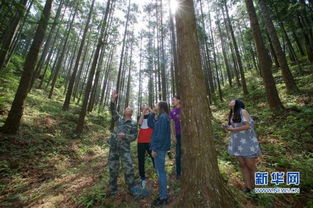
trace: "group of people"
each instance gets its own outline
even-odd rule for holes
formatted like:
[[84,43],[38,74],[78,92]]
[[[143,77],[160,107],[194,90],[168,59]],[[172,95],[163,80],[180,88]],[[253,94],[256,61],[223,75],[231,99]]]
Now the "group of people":
[[[117,191],[117,182],[120,160],[124,171],[125,181],[131,194],[139,198],[144,198],[150,195],[149,191],[146,187],[145,163],[146,155],[150,156],[154,168],[158,176],[159,188],[159,196],[152,203],[152,207],[162,206],[168,204],[169,197],[168,193],[167,178],[165,167],[165,157],[171,146],[171,140],[176,144],[176,155],[175,159],[176,171],[176,177],[178,180],[181,176],[181,103],[179,96],[173,96],[172,101],[173,108],[170,112],[168,103],[163,101],[159,102],[156,106],[152,108],[147,105],[141,106],[141,114],[138,120],[139,128],[138,134],[138,126],[136,122],[132,120],[133,111],[130,107],[125,108],[122,116],[117,113],[116,106],[117,92],[113,90],[111,98],[110,110],[115,126],[109,141],[110,148],[109,157],[109,194],[115,195]],[[244,192],[250,192],[254,187],[254,173],[256,170],[255,160],[261,153],[254,129],[254,122],[246,110],[242,101],[236,99],[231,101],[229,105],[230,111],[227,124],[221,125],[224,129],[231,132],[231,140],[227,151],[238,158],[244,178],[245,186]],[[138,164],[140,179],[140,183],[135,183],[134,168],[133,160],[131,156],[130,143],[137,139],[137,148]]]
[[[110,112],[115,123],[113,132],[109,140],[110,149],[109,156],[109,195],[117,193],[117,182],[120,160],[124,169],[125,181],[127,183],[129,192],[133,195],[139,198],[143,198],[149,196],[149,192],[146,188],[145,161],[147,154],[151,157],[152,163],[158,177],[160,193],[158,198],[153,201],[152,207],[167,205],[169,197],[167,187],[167,177],[165,167],[165,157],[171,146],[171,137],[176,146],[176,178],[179,179],[181,175],[181,142],[180,121],[181,117],[180,104],[180,97],[176,96],[172,98],[173,109],[169,112],[169,103],[162,101],[152,108],[147,105],[141,106],[141,114],[138,120],[139,128],[139,134],[137,123],[132,120],[133,110],[128,107],[124,109],[123,116],[119,115],[116,109],[116,101],[118,94],[114,90],[111,97]],[[135,182],[134,167],[129,144],[137,139],[137,150],[139,174],[141,179],[139,184]]]

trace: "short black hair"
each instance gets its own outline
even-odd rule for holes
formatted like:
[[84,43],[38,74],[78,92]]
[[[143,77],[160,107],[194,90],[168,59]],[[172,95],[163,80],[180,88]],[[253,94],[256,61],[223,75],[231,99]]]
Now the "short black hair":
[[175,98],[179,100],[180,100],[180,96],[179,95],[176,95],[172,97]]

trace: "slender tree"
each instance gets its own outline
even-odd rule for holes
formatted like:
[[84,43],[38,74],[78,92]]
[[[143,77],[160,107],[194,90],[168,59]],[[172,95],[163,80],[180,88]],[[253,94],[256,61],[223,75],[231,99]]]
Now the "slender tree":
[[[178,82],[178,75],[179,77],[178,70],[177,52],[176,42],[175,29],[174,24],[172,11],[169,5],[169,18],[169,19],[171,34],[171,40],[172,54],[174,65],[174,74],[173,72],[175,79],[174,78],[172,82],[173,84],[173,94],[177,94],[175,93],[176,91],[178,95],[179,93],[179,89],[177,88]],[[170,6],[171,4],[171,0],[169,0],[169,4]]]
[[3,127],[0,128],[1,132],[15,134],[18,130],[20,123],[21,118],[23,114],[24,102],[27,96],[28,92],[35,66],[39,51],[43,41],[48,23],[50,15],[53,0],[47,0],[45,4],[44,9],[41,16],[32,44],[25,60],[23,73],[16,93],[10,111]]
[[246,84],[246,83],[243,66],[241,58],[238,47],[234,32],[230,18],[228,10],[227,1],[228,0],[223,0],[224,2],[224,6],[225,8],[228,25],[228,26],[232,40],[235,51],[235,53],[238,64],[240,74],[242,89],[243,89],[243,93],[246,95],[248,94],[248,90]]
[[[127,31],[129,23],[131,6],[131,0],[128,1],[128,6],[126,18],[125,27],[123,38],[122,50],[121,51],[120,59],[118,73],[116,88],[116,91],[119,92],[120,88],[121,77],[123,62],[126,40]],[[117,103],[119,98],[117,99],[116,100]]]
[[61,0],[60,2],[52,25],[43,50],[40,58],[38,63],[37,64],[34,74],[32,78],[31,85],[29,90],[31,89],[35,81],[39,76],[40,75],[43,64],[46,59],[48,52],[51,47],[51,43],[53,34],[54,34],[59,21],[60,21],[61,10],[62,10],[64,0]]
[[272,63],[268,53],[265,47],[260,28],[259,24],[255,10],[252,0],[245,0],[245,2],[249,17],[252,31],[253,35],[256,45],[258,57],[259,58],[260,68],[262,71],[262,77],[266,92],[268,104],[272,111],[279,111],[283,109],[283,106],[281,102],[276,88],[274,79],[272,73]]
[[67,31],[65,36],[62,48],[61,53],[57,61],[57,63],[53,72],[51,87],[49,93],[48,98],[52,99],[52,96],[59,73],[64,63],[63,62],[65,55],[67,47],[69,36],[73,27],[73,22],[74,24],[75,17],[78,11],[79,6],[79,2],[76,2],[76,4],[74,10],[75,10],[71,18],[71,20]]
[[232,80],[230,72],[230,68],[227,55],[225,45],[224,34],[223,36],[220,24],[220,22],[218,19],[216,22],[217,24],[220,40],[221,43],[223,56],[226,70],[227,74],[228,80],[230,87],[232,87]]
[[[82,38],[80,44],[77,56],[74,67],[73,72],[71,75],[71,76],[67,91],[66,96],[62,109],[65,110],[65,111],[69,109],[70,102],[73,90],[76,77],[77,74],[80,61],[80,59],[83,49],[90,25],[89,27],[93,10],[93,8],[94,0],[93,3],[91,7],[90,8],[89,12],[85,26]],[[109,6],[110,0],[108,0],[107,6]]]
[[162,100],[166,101],[167,99],[167,89],[166,78],[165,61],[165,56],[164,43],[164,39],[165,33],[164,35],[163,17],[163,0],[160,0],[160,15],[161,37],[161,74],[162,92]]
[[17,31],[20,24],[21,19],[24,15],[25,9],[27,2],[27,0],[20,0],[19,4],[21,5],[21,8],[16,8],[16,13],[12,21],[9,25],[5,34],[1,41],[0,60],[0,71],[3,66],[4,66],[8,55],[9,49],[12,43],[13,39],[16,34]]
[[[103,17],[101,24],[100,34],[98,38],[95,53],[90,70],[88,77],[88,80],[86,86],[83,102],[79,116],[79,117],[75,132],[78,134],[81,134],[83,130],[84,125],[85,117],[87,113],[87,109],[93,82],[93,80],[95,73],[100,53],[102,47],[105,42],[105,30],[108,20],[108,15],[109,11],[107,11]],[[109,7],[107,7],[107,10],[109,10]]]
[[281,69],[283,78],[285,83],[286,87],[288,93],[298,92],[298,89],[291,73],[288,65],[286,57],[283,51],[280,43],[278,38],[276,30],[272,21],[271,16],[265,3],[264,0],[259,0],[259,4],[268,32],[269,37],[272,43],[275,54],[276,54],[280,69]]

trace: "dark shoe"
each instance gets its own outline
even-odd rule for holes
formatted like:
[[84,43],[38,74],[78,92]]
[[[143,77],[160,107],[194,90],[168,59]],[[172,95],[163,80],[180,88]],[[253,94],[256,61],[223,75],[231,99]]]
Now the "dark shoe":
[[113,197],[117,194],[117,190],[108,190],[106,193],[106,197]]
[[252,190],[248,188],[244,188],[242,191],[246,194],[249,194],[251,191]]
[[150,192],[146,189],[141,188],[136,186],[135,186],[131,188],[130,187],[130,191],[131,195],[132,195],[137,198],[142,199],[150,196]]
[[168,204],[168,198],[164,199],[161,199],[159,196],[158,198],[154,200],[151,206],[152,208],[162,206],[164,206]]

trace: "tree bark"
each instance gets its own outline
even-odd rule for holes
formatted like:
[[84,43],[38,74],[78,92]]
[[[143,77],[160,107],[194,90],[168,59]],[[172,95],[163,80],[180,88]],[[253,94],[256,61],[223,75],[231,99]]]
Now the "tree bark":
[[24,16],[25,8],[27,1],[28,0],[20,0],[20,4],[21,4],[23,8],[22,11],[17,11],[4,36],[2,40],[1,41],[0,60],[0,70],[2,69],[4,65],[8,55],[9,49],[12,43],[12,41],[15,35],[17,30],[20,23],[21,18]]
[[132,63],[133,59],[132,61],[133,47],[133,41],[134,43],[133,37],[133,33],[132,35],[132,39],[130,53],[129,64],[128,75],[127,86],[126,97],[125,104],[125,108],[128,107],[129,107],[130,97],[130,93],[131,75]]
[[259,59],[260,64],[260,68],[262,71],[262,76],[266,92],[267,98],[268,103],[271,110],[274,111],[278,111],[283,110],[283,106],[281,102],[276,88],[274,79],[272,73],[272,63],[268,53],[267,53],[261,33],[260,27],[252,0],[245,0],[245,2],[250,21],[252,32],[256,45],[257,52]]
[[220,21],[218,19],[217,21],[217,25],[219,33],[222,49],[223,56],[226,69],[228,80],[230,87],[232,87],[232,79],[231,77],[229,64],[226,52],[224,36],[223,36],[220,25]]
[[233,64],[233,73],[232,73],[235,77],[236,82],[238,87],[241,87],[239,76],[238,67],[237,69],[238,65],[236,59],[233,44],[230,35],[230,33],[226,17],[225,16],[224,8],[222,7],[221,7],[223,18],[225,26],[227,36],[226,34],[226,36],[229,43],[229,47],[231,52],[231,56]]
[[179,66],[179,73],[185,75],[179,77],[180,81],[182,105],[182,135],[184,139],[182,144],[183,160],[182,191],[178,203],[178,207],[189,207],[187,208],[200,207],[225,208],[232,207],[236,204],[231,194],[226,188],[218,167],[216,152],[213,141],[213,137],[212,126],[210,118],[210,110],[208,100],[206,96],[205,84],[201,64],[200,52],[197,34],[193,0],[182,0],[180,3],[182,9],[176,14],[176,25]]
[[12,134],[17,133],[20,123],[21,118],[23,114],[24,102],[27,96],[29,87],[34,70],[39,51],[42,44],[48,23],[50,15],[53,0],[47,0],[45,4],[44,9],[42,14],[30,49],[25,60],[23,73],[14,99],[9,113],[4,125],[1,129],[1,132]]
[[75,10],[68,28],[67,31],[64,41],[61,54],[60,55],[57,61],[57,63],[53,74],[51,86],[48,97],[50,100],[52,97],[52,96],[57,79],[59,75],[59,72],[63,64],[63,61],[65,56],[66,48],[69,36],[72,29],[75,17],[78,11],[79,3],[76,3],[75,8]]
[[[173,94],[181,94],[179,93],[178,82],[178,76],[179,76],[178,72],[178,68],[177,53],[176,40],[174,24],[172,12],[170,6],[169,8],[169,12],[170,24],[171,36],[171,40],[172,54],[174,65],[174,76],[171,76],[176,78],[172,80],[173,84]],[[169,0],[169,5],[171,5],[171,0]]]
[[32,87],[35,81],[39,76],[41,72],[41,70],[51,45],[52,36],[55,32],[56,27],[58,22],[60,19],[59,19],[63,5],[63,1],[65,0],[61,0],[58,7],[54,20],[52,25],[48,36],[42,53],[38,63],[37,64],[34,75],[33,75],[29,91]]
[[[98,38],[95,53],[92,64],[89,74],[87,83],[84,96],[83,103],[79,116],[79,117],[77,125],[75,132],[80,135],[83,131],[84,124],[86,113],[87,115],[87,109],[90,96],[90,94],[92,87],[93,80],[100,53],[102,46],[104,51],[105,49],[103,46],[105,38],[104,35],[107,22],[108,15],[107,14],[103,17],[101,27],[100,34]],[[96,0],[93,0],[93,4],[94,2]]]
[[271,18],[270,14],[264,0],[259,0],[259,5],[263,15],[271,42],[272,42],[273,47],[278,60],[280,69],[281,69],[283,78],[286,86],[287,92],[288,93],[292,93],[297,92],[299,91],[297,87],[294,79],[290,71],[287,61],[286,57],[283,51],[278,38],[276,30],[272,21]]
[[214,38],[211,22],[210,12],[208,15],[209,15],[209,21],[210,25],[209,23],[211,41],[213,54],[213,58],[215,67],[216,75],[217,86],[219,95],[220,101],[223,101],[223,97],[221,88],[220,83],[219,75],[218,71],[218,67],[216,55]]
[[[85,40],[87,36],[91,19],[92,14],[94,6],[94,0],[91,6],[85,26],[82,38],[80,44],[77,56],[74,67],[73,72],[71,76],[67,91],[65,100],[63,104],[62,110],[67,111],[69,108],[70,103],[76,77],[77,74],[80,61],[80,59],[84,46]],[[108,0],[107,6],[107,10],[110,3],[110,0]]]
[[[116,88],[116,91],[119,92],[120,88],[121,77],[123,62],[125,46],[126,42],[126,38],[128,26],[130,17],[129,18],[130,14],[130,9],[131,3],[130,5],[130,0],[128,2],[128,7],[126,19],[125,28],[124,32],[122,48],[120,58],[118,73]],[[118,102],[119,96],[116,100],[117,104]],[[117,107],[118,109],[119,111],[119,106]]]
[[163,19],[163,0],[160,0],[161,3],[160,6],[161,11],[160,9],[161,23],[160,21],[161,27],[161,61],[161,71],[162,95],[162,100],[165,101],[167,100],[167,87],[166,78],[165,63],[165,59],[164,42],[164,36]]
[[240,74],[241,82],[242,87],[244,95],[246,95],[248,94],[248,90],[246,84],[245,76],[244,75],[244,71],[240,55],[236,39],[234,33],[232,25],[230,19],[229,13],[228,11],[227,0],[223,0],[227,18],[229,29],[233,43],[238,64]]

